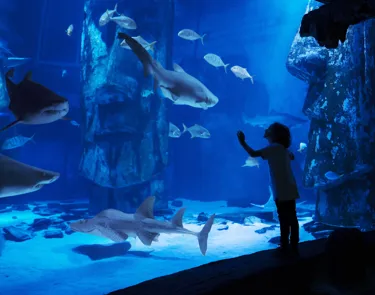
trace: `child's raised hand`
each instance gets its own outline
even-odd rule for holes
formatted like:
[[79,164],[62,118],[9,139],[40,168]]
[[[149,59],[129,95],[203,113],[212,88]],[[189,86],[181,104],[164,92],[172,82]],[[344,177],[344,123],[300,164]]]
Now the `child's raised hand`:
[[245,142],[245,136],[243,132],[242,131],[238,131],[237,134],[238,139],[241,145],[242,144]]

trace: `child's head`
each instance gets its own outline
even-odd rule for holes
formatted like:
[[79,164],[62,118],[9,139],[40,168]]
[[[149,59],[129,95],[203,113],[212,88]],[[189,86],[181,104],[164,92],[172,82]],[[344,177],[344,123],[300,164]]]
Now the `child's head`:
[[265,130],[264,138],[265,138],[271,143],[277,143],[282,145],[286,148],[289,148],[291,144],[291,134],[289,128],[281,123],[276,122],[272,124]]

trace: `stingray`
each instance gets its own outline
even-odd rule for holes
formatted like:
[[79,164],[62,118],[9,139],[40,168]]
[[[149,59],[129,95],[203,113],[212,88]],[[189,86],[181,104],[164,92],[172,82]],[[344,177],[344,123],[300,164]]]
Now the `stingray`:
[[6,85],[9,97],[10,98],[9,109],[15,117],[15,121],[0,129],[0,132],[5,130],[19,123],[35,125],[51,123],[60,119],[65,119],[64,116],[69,112],[69,104],[68,100],[42,85],[31,80],[32,76],[32,72],[28,72],[20,83],[16,84],[10,79],[14,73],[14,69],[10,69],[6,75]]

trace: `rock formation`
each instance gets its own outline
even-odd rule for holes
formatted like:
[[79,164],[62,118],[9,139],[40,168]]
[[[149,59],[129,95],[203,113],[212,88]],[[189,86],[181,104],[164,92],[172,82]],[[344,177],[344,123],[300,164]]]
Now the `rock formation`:
[[[375,56],[375,23],[372,19],[350,27],[347,34],[347,41],[336,49],[330,50],[319,46],[313,38],[301,38],[298,33],[292,45],[287,62],[287,67],[290,73],[310,85],[305,100],[303,111],[311,120],[309,135],[309,142],[304,174],[304,186],[317,189],[316,220],[330,224],[344,226],[358,226],[369,229],[375,216],[374,179],[372,175],[375,153],[375,99],[372,94],[375,81],[375,70],[373,61]],[[310,0],[306,12],[315,9],[321,5],[314,0]],[[327,179],[326,174],[329,170],[337,174],[337,179]]]
[[[143,95],[146,91],[152,91],[152,79],[143,77],[142,65],[131,51],[120,47],[120,41],[115,38],[117,32],[123,30],[113,22],[101,27],[97,24],[101,14],[111,7],[98,6],[96,1],[86,0],[84,8],[85,16],[83,27],[81,53],[82,69],[81,73],[82,89],[82,108],[84,119],[84,148],[80,165],[81,174],[91,182],[89,195],[91,212],[95,213],[106,208],[114,208],[127,212],[139,204],[147,195],[155,195],[159,201],[164,190],[163,172],[168,160],[168,126],[165,103],[157,94]],[[134,3],[127,11],[136,22],[138,27],[135,33],[150,41],[157,41],[154,57],[165,66],[171,64],[171,56],[174,6],[172,0],[147,1],[147,6],[140,7],[146,3]],[[146,8],[148,17],[144,17]],[[113,0],[113,7],[117,3]]]

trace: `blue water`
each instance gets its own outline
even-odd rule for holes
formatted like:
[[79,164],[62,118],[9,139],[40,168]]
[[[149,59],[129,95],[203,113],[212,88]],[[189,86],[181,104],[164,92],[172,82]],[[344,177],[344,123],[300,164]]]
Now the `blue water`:
[[[28,71],[32,71],[32,80],[49,88],[69,100],[68,119],[42,125],[18,124],[0,134],[0,146],[7,139],[17,136],[35,137],[21,147],[1,151],[4,155],[25,164],[60,173],[59,179],[34,192],[0,199],[0,222],[6,241],[0,240],[0,294],[102,294],[160,276],[214,261],[276,247],[279,230],[274,204],[270,199],[268,165],[260,159],[259,166],[243,167],[248,156],[237,142],[236,130],[243,130],[250,145],[255,149],[265,146],[264,127],[245,124],[243,117],[268,116],[272,110],[287,115],[286,120],[293,123],[293,117],[302,118],[308,122],[292,129],[293,142],[290,149],[296,157],[292,165],[303,203],[298,208],[301,230],[301,241],[315,239],[301,227],[312,220],[315,200],[315,192],[302,186],[305,151],[298,151],[301,142],[306,142],[310,124],[302,111],[307,86],[287,72],[285,63],[308,1],[251,0],[143,0],[118,2],[118,12],[132,18],[137,24],[137,30],[120,30],[134,37],[140,35],[149,42],[156,41],[153,57],[169,70],[175,62],[189,74],[198,79],[220,99],[217,105],[206,110],[177,104],[163,97],[160,90],[153,91],[152,77],[143,77],[142,65],[132,51],[120,47],[116,35],[120,26],[111,21],[103,26],[98,25],[100,16],[108,9],[112,11],[117,1],[97,0],[0,0],[0,49],[3,59],[11,57],[8,50],[16,57],[32,58],[16,68],[13,81],[20,82]],[[207,256],[201,255],[195,235],[162,235],[150,246],[146,246],[138,239],[131,238],[121,243],[115,243],[107,238],[71,231],[69,223],[92,217],[109,207],[132,215],[144,199],[151,195],[156,195],[155,218],[162,221],[169,220],[182,207],[187,207],[182,223],[187,229],[197,232],[201,231],[209,216],[215,213],[217,217],[208,237]],[[193,138],[186,132],[178,138],[168,137],[169,121],[183,131],[183,123],[188,127],[198,124],[209,130],[210,138]],[[0,111],[9,115],[0,116],[0,126],[8,124],[14,119],[7,107],[9,102],[4,81],[5,67],[0,82]],[[215,68],[202,58],[208,53],[214,53],[230,64],[225,72],[223,67]],[[190,29],[204,36],[204,43],[186,40],[176,35],[183,29]],[[237,78],[230,69],[236,65],[246,68],[254,80]],[[74,28],[70,37],[65,33],[71,23]],[[146,89],[149,95],[141,95]],[[88,51],[87,42],[92,42]]]

